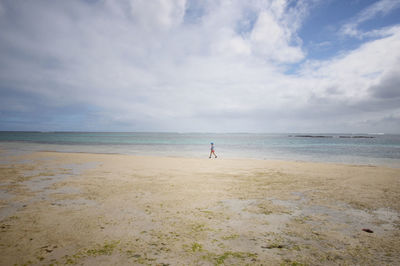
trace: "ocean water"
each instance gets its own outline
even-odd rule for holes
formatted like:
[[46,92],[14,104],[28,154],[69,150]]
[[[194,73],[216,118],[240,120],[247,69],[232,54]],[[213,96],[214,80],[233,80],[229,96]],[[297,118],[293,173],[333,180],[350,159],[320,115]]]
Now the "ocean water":
[[242,133],[111,133],[89,132],[0,132],[0,149],[5,150],[10,153],[16,153],[38,151],[78,152],[97,153],[109,153],[143,155],[207,158],[210,150],[210,142],[215,142],[216,154],[221,158],[244,158],[269,159],[326,162],[371,165],[385,165],[393,167],[400,167],[400,135],[377,134],[373,135],[327,134],[264,134]]

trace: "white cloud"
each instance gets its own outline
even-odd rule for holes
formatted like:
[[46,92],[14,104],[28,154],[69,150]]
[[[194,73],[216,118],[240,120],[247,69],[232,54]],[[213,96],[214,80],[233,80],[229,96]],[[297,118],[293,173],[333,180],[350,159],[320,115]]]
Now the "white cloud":
[[369,96],[367,87],[377,80],[385,73],[399,67],[400,59],[400,44],[400,27],[393,27],[391,31],[395,32],[390,36],[368,42],[361,46],[357,49],[346,53],[330,60],[325,61],[309,62],[303,70],[303,74],[319,80],[328,80],[328,84],[332,84],[339,83],[338,87],[341,88],[343,94],[350,99],[359,100]]
[[[380,0],[370,5],[364,9],[353,18],[352,21],[342,26],[341,31],[342,34],[360,38],[365,37],[365,34],[369,34],[363,32],[358,29],[358,26],[364,22],[375,18],[378,16],[383,16],[388,14],[396,9],[400,7],[400,0]],[[375,30],[375,34],[377,33]]]
[[184,15],[185,7],[185,0],[156,0],[152,1],[140,0],[130,0],[129,3],[129,10],[133,20],[140,28],[150,28],[152,31],[157,30],[166,30],[170,29],[175,26],[179,25],[182,21]]
[[400,6],[400,1],[398,0],[380,0],[371,5],[362,11],[358,16],[356,20],[359,23],[366,21],[373,18],[378,15],[385,15],[392,11]]
[[255,53],[270,59],[280,62],[288,62],[290,63],[297,62],[304,57],[300,47],[292,46],[290,44],[291,36],[291,32],[286,29],[279,24],[269,12],[261,12],[255,25],[251,35],[251,40],[253,47]]

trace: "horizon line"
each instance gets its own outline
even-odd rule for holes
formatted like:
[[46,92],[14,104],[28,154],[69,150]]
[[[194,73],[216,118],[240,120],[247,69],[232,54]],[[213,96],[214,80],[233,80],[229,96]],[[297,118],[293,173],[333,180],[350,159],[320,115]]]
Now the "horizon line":
[[0,132],[14,132],[37,133],[167,133],[172,134],[170,133],[177,134],[349,134],[353,135],[357,134],[378,135],[388,135],[392,134],[396,135],[400,133],[374,132],[327,132],[315,131],[281,132],[258,132],[234,131],[218,132],[196,131],[146,131],[148,130],[140,131],[141,130],[135,131],[91,131],[69,130],[51,130],[47,131],[35,130],[0,130]]

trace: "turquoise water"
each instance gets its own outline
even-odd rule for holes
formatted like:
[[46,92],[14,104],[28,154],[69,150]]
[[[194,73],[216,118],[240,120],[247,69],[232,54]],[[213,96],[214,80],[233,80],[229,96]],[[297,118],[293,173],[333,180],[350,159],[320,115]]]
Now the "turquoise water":
[[55,151],[70,152],[114,153],[123,154],[195,157],[208,157],[210,142],[215,142],[217,156],[221,158],[246,158],[296,160],[358,164],[386,165],[400,167],[400,135],[364,135],[330,134],[307,135],[295,134],[284,134],[216,133],[117,133],[69,132],[0,132],[0,148],[5,150],[18,152],[48,150]]

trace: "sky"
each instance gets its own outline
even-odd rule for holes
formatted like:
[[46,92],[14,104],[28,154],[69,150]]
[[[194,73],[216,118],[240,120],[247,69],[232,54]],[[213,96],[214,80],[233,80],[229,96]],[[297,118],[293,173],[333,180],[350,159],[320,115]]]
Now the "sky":
[[49,131],[139,131],[194,132],[268,132],[400,133],[400,0],[135,0],[29,1],[19,0],[0,0],[0,130]]

